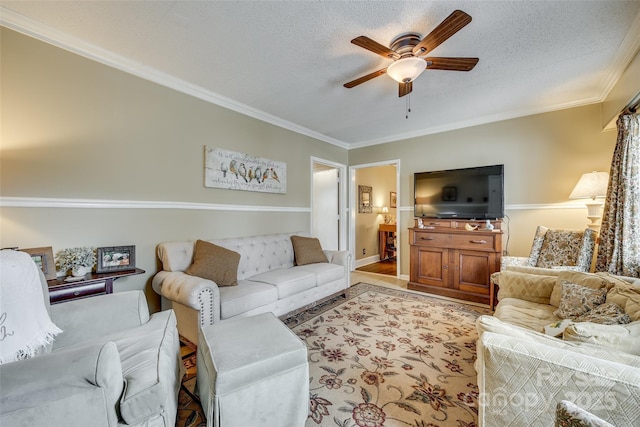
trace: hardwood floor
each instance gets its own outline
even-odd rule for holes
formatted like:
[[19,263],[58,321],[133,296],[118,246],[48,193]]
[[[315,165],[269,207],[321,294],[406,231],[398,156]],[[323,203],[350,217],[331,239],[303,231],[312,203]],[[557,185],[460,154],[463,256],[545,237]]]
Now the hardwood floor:
[[366,265],[355,269],[358,271],[374,273],[383,274],[394,276],[398,275],[397,274],[397,264],[395,259],[393,259]]

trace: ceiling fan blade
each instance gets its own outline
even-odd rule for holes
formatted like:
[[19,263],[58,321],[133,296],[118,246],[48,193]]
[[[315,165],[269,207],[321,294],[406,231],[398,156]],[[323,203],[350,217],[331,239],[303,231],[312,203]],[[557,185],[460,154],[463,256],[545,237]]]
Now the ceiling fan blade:
[[395,52],[387,47],[365,36],[360,36],[353,39],[351,43],[358,46],[389,59],[399,59],[400,55]]
[[459,71],[469,71],[473,69],[478,62],[480,58],[471,58],[449,57],[426,57],[427,65],[426,69],[446,70]]
[[399,97],[402,97],[412,92],[412,82],[408,82],[406,83],[403,82],[399,83]]
[[382,69],[374,72],[354,80],[344,84],[343,86],[347,88],[352,88],[356,86],[372,79],[379,76],[386,74],[386,68]]
[[470,23],[472,19],[470,15],[460,10],[455,10],[442,22],[421,41],[414,47],[413,52],[414,56],[420,56],[426,54],[434,49],[469,23]]

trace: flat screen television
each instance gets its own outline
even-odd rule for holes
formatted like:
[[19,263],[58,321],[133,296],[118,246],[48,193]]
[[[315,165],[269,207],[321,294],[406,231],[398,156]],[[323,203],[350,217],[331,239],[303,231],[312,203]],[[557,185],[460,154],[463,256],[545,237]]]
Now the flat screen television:
[[429,218],[489,219],[504,218],[504,165],[493,165],[459,169],[423,172],[414,174],[414,213],[416,217]]

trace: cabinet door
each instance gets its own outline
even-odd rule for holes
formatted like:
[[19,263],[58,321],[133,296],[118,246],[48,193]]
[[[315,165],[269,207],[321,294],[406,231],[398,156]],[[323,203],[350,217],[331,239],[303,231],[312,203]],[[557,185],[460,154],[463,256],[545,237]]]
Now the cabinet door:
[[416,246],[411,246],[411,258],[410,262],[411,268],[411,281],[432,286],[448,287],[450,282],[450,274],[448,258],[449,258],[449,249]]
[[489,278],[495,264],[495,260],[496,254],[488,252],[464,250],[455,250],[454,283],[456,288],[462,291],[480,294],[489,295],[490,282]]

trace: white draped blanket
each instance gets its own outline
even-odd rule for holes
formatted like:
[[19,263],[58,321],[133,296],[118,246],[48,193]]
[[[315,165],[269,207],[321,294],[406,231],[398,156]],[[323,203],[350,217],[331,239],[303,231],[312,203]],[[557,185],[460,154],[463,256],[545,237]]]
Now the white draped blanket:
[[14,361],[31,357],[53,341],[55,335],[62,332],[50,319],[45,305],[39,269],[27,253],[13,250],[1,250],[0,255],[0,364]]

